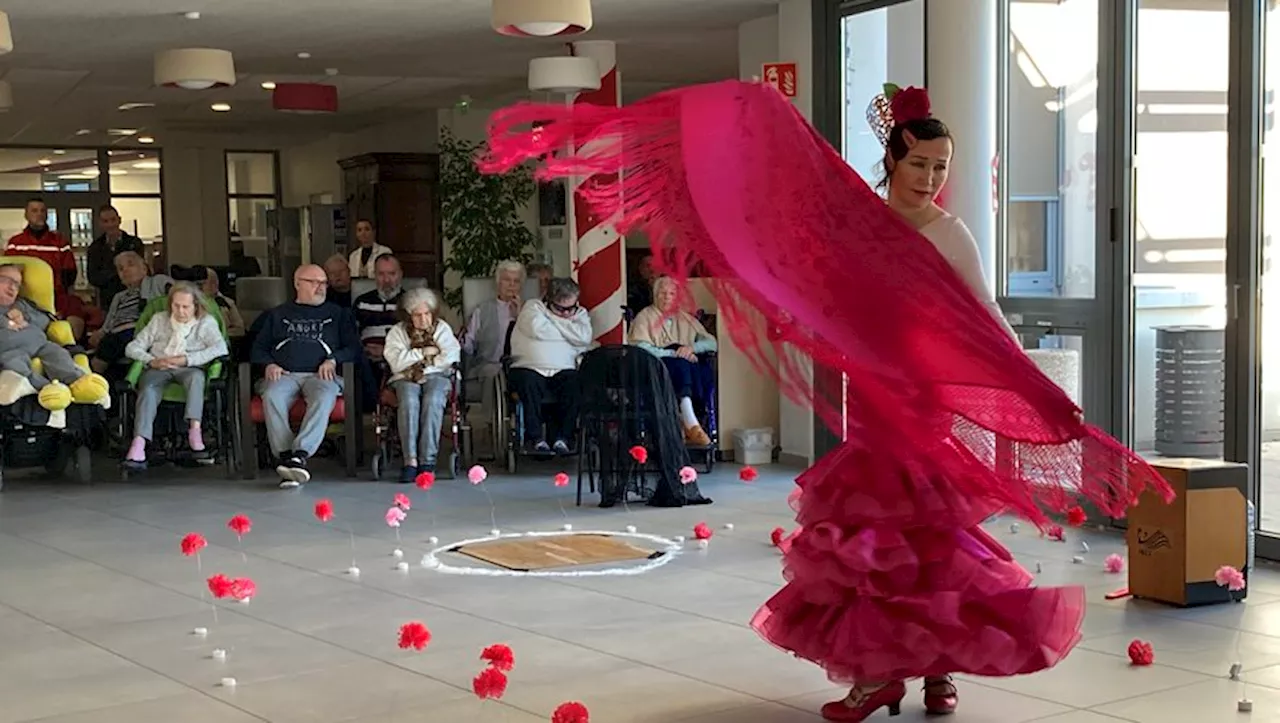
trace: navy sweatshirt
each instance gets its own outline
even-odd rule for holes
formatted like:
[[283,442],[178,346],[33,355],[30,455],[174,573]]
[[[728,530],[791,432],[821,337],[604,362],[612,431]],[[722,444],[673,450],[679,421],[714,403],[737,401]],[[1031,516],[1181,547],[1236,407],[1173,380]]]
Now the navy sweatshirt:
[[289,302],[264,313],[253,325],[261,329],[254,339],[250,361],[260,365],[277,364],[287,372],[314,373],[324,361],[332,359],[338,364],[355,361],[362,349],[353,315],[349,310],[327,302],[318,306],[310,306]]

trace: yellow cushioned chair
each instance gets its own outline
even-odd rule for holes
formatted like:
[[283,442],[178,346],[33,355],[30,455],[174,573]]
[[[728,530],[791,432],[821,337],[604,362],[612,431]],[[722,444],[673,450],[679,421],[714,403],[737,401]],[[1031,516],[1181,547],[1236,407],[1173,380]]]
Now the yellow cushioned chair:
[[[52,315],[55,319],[47,329],[47,335],[50,340],[62,346],[74,346],[75,340],[69,323],[57,318],[55,306],[54,279],[52,270],[46,262],[39,258],[22,256],[5,256],[0,259],[0,264],[10,264],[23,266],[23,283],[20,294],[38,308]],[[82,355],[76,355],[76,362],[88,370],[87,358]]]

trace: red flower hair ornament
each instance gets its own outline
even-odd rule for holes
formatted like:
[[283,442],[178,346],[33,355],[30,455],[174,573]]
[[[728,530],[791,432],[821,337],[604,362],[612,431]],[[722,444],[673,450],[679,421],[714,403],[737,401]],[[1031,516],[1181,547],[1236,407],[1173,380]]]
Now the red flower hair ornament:
[[894,123],[901,124],[924,119],[931,117],[931,102],[926,89],[913,86],[902,88],[888,84],[885,88],[885,94],[889,101],[890,110]]

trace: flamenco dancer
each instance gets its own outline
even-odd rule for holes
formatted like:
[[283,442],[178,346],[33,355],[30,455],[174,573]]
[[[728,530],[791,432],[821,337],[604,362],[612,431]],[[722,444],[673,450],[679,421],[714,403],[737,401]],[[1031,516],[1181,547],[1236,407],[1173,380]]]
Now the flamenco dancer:
[[[887,203],[860,178],[775,89],[735,81],[669,91],[621,109],[520,105],[494,115],[485,170],[499,171],[569,146],[585,150],[543,160],[542,177],[620,173],[581,191],[601,215],[619,214],[619,230],[646,229],[660,271],[682,280],[696,263],[705,267],[734,342],[792,398],[812,405],[846,440],[798,478],[792,498],[799,526],[783,544],[787,584],[757,612],[751,624],[766,641],[824,668],[832,680],[852,686],[847,696],[822,707],[826,720],[860,723],[882,708],[898,714],[909,679],[923,678],[926,712],[952,714],[959,699],[950,675],[1011,676],[1051,668],[1077,644],[1086,603],[1082,588],[1032,588],[1033,577],[978,525],[993,514],[1010,511],[1045,529],[1050,518],[1083,500],[1118,518],[1149,487],[1170,500],[1173,491],[1141,458],[1083,420],[1079,408],[1020,350],[983,281],[975,242],[962,222],[936,206],[954,146],[945,124],[931,117],[925,91],[907,88],[876,105],[888,113],[879,125],[886,148]],[[809,361],[846,375],[848,424],[841,412],[846,400],[806,383]]]

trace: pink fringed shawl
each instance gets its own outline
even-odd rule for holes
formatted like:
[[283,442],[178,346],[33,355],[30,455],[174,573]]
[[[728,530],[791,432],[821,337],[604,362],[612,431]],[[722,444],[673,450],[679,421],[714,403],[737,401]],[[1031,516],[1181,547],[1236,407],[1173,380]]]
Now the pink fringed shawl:
[[[774,89],[735,81],[668,91],[622,109],[521,104],[493,115],[489,156],[481,160],[482,169],[496,172],[541,157],[540,177],[598,176],[605,181],[587,180],[586,193],[597,214],[617,217],[620,232],[644,228],[661,271],[683,281],[694,266],[714,279],[711,285],[734,343],[792,399],[812,406],[833,428],[841,429],[845,398],[809,383],[808,361],[845,373],[858,434],[871,437],[878,448],[906,459],[948,460],[946,472],[959,491],[1004,507],[1043,526],[1047,511],[1064,511],[1081,494],[1108,515],[1121,516],[1147,487],[1170,499],[1172,490],[1144,461],[1101,431],[1083,423],[1079,409],[1011,340],[929,241],[900,219]],[[561,154],[572,142],[578,153]]]

